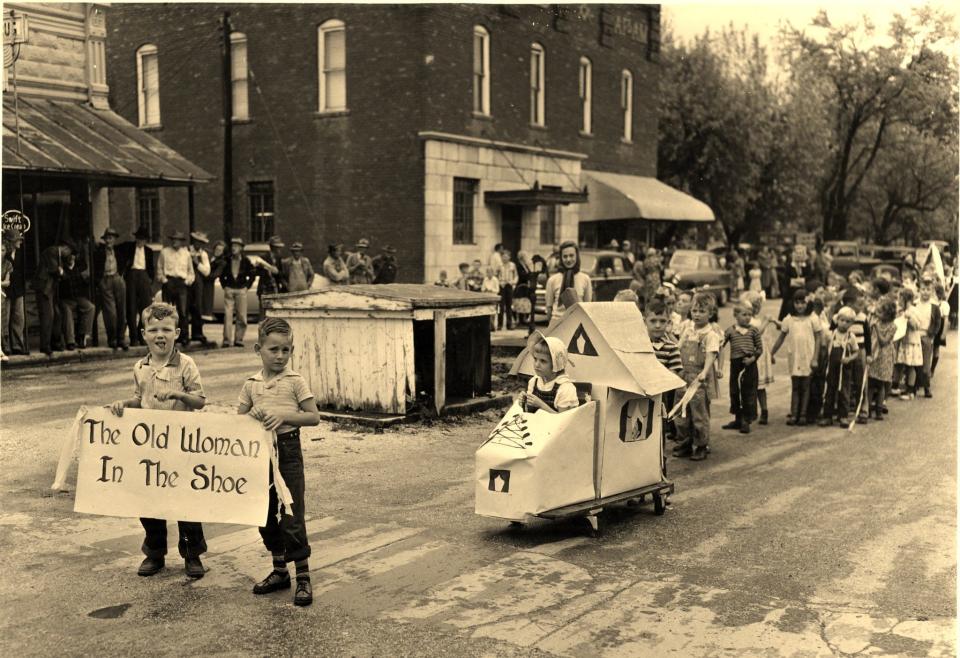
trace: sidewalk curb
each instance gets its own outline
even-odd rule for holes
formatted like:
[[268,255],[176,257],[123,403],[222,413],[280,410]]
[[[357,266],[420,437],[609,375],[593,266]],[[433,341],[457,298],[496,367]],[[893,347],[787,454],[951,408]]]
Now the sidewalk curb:
[[[9,360],[0,366],[0,370],[19,370],[34,367],[46,367],[74,363],[86,363],[134,358],[140,358],[147,355],[147,346],[131,346],[128,350],[114,349],[107,347],[97,347],[80,350],[55,352],[50,358],[39,352],[24,356],[9,356]],[[246,349],[237,347],[222,348],[211,342],[207,347],[196,343],[188,346],[178,346],[181,352],[189,354],[199,352],[207,352]]]

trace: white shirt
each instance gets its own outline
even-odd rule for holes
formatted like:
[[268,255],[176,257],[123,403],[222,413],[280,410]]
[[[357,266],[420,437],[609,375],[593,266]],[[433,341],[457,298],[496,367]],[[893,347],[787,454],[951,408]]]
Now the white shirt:
[[143,245],[135,245],[135,248],[132,269],[137,270],[146,270],[146,266],[145,249]]
[[199,256],[195,266],[196,270],[203,276],[209,276],[211,269],[208,253],[203,249],[195,250],[191,248],[191,254]]
[[187,285],[191,285],[195,278],[193,265],[189,250],[185,246],[178,249],[170,247],[163,247],[157,267],[157,278],[161,283],[165,283],[169,277],[178,277],[184,279]]

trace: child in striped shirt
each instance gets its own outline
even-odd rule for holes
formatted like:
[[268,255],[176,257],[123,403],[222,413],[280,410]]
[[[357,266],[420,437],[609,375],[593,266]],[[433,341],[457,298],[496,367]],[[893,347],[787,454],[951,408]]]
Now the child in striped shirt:
[[[644,316],[647,331],[658,361],[664,366],[681,377],[683,371],[679,347],[668,327],[669,323],[669,311],[666,305],[662,300],[655,298],[647,304]],[[661,435],[664,477],[667,473],[665,444],[668,433],[672,438],[676,436],[675,426],[664,417],[661,429]],[[668,410],[672,409],[674,402],[674,391],[668,391],[663,394],[663,403]]]
[[745,434],[750,433],[750,423],[756,419],[758,372],[757,360],[763,351],[761,335],[757,327],[750,324],[753,317],[753,306],[743,300],[734,309],[736,324],[725,330],[723,344],[730,344],[730,362],[731,366],[729,383],[730,397],[730,412],[735,416],[734,420],[722,426],[722,429],[736,429]]

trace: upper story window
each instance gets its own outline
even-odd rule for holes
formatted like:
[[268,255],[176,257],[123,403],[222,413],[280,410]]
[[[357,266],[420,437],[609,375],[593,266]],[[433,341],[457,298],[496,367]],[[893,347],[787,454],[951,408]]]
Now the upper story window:
[[161,122],[160,112],[159,87],[158,50],[154,44],[145,44],[136,51],[138,95],[139,127],[146,127],[160,126]]
[[581,56],[579,66],[579,94],[581,109],[581,124],[580,131],[584,134],[592,134],[592,64],[589,58]]
[[473,112],[490,116],[490,34],[483,26],[475,26],[473,33]]
[[318,60],[319,82],[319,111],[324,112],[346,110],[346,61],[345,22],[331,18],[318,27]]
[[537,126],[545,126],[545,52],[543,46],[538,43],[533,43],[531,47],[530,60],[530,123]]
[[628,142],[632,142],[632,127],[633,119],[632,115],[633,105],[633,77],[630,71],[623,69],[621,80],[621,106],[623,121],[623,141]]
[[245,120],[249,119],[248,85],[247,36],[237,31],[230,34],[231,48],[231,72],[232,94],[232,119],[237,120]]

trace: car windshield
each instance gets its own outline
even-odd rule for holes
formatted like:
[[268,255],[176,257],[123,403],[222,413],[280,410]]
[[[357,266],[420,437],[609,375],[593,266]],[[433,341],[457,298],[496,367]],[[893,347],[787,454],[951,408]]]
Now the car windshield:
[[835,257],[839,257],[856,256],[857,251],[856,247],[851,245],[834,245],[830,247],[830,254]]
[[617,256],[603,256],[599,258],[597,271],[601,273],[609,269],[612,273],[622,274],[624,271],[623,262],[621,258]]
[[694,270],[697,268],[698,260],[698,255],[695,253],[683,253],[677,252],[672,257],[670,261],[669,267],[675,270]]

